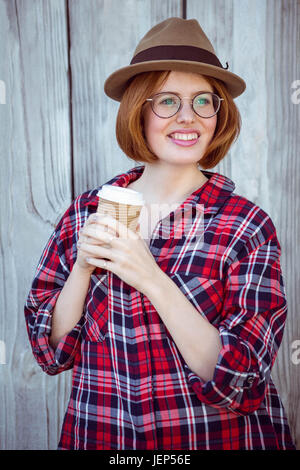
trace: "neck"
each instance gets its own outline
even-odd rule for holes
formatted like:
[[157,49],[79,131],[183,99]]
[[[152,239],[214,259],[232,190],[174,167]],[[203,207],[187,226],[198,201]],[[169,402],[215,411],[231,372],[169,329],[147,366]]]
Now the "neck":
[[146,163],[144,171],[140,178],[130,185],[134,189],[143,193],[146,203],[170,203],[181,202],[193,192],[203,185],[208,180],[196,165],[190,166],[180,166],[152,163]]

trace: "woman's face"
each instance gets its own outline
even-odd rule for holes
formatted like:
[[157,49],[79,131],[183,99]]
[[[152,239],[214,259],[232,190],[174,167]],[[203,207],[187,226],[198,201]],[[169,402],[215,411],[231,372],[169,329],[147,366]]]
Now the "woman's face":
[[[217,115],[210,118],[201,118],[194,112],[188,100],[184,100],[183,105],[179,112],[173,116],[167,119],[159,117],[152,111],[150,101],[146,104],[143,112],[144,120],[144,129],[145,135],[148,145],[153,153],[161,160],[175,165],[195,164],[201,159],[213,136],[216,127],[217,119]],[[172,71],[163,86],[162,86],[152,94],[166,91],[175,93],[181,97],[187,97],[192,98],[200,91],[213,91],[212,87],[204,77],[198,74],[182,72]],[[176,139],[174,133],[182,133],[187,130],[190,134],[197,132],[199,137],[189,145],[184,140]]]

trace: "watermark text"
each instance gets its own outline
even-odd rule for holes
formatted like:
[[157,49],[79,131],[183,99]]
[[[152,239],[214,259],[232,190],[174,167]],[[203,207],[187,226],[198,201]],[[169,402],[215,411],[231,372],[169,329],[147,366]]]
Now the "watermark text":
[[[158,204],[152,203],[140,209],[135,206],[127,206],[123,204],[107,205],[98,210],[100,214],[112,217],[115,221],[115,228],[118,232],[118,223],[119,221],[129,230],[136,232],[138,226],[143,226],[143,234],[148,233],[150,238],[183,240],[186,245],[187,243],[189,249],[199,248],[199,244],[203,243],[204,227],[204,204],[185,204],[179,207],[178,204]],[[130,234],[127,230],[127,238]],[[126,237],[123,232],[122,237]]]
[[296,80],[292,83],[291,88],[296,90],[291,94],[291,100],[293,104],[300,104],[300,80]]
[[300,363],[300,339],[296,340],[294,340],[291,345],[292,352],[291,355],[291,360],[294,365],[299,365]]

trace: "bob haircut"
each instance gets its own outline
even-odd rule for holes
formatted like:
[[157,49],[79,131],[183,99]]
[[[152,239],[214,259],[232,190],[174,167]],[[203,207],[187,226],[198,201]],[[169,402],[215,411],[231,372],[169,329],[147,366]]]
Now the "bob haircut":
[[[146,162],[151,163],[159,159],[151,150],[148,146],[144,133],[143,109],[145,105],[145,100],[153,95],[156,91],[167,79],[171,71],[153,71],[139,74],[132,78],[125,91],[121,101],[117,117],[116,126],[116,136],[119,146],[129,158],[139,162]],[[232,98],[223,82],[217,79],[204,75],[203,77],[209,82],[216,94],[223,98],[220,109],[217,115],[217,122],[214,135],[204,154],[197,163],[204,169],[214,168],[226,155],[231,145],[237,138],[240,132],[241,124],[241,119],[240,114]]]

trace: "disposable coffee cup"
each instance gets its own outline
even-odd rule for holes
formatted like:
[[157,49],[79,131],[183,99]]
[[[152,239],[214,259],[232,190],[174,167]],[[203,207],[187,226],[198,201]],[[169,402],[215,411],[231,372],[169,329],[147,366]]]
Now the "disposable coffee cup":
[[145,202],[144,201],[142,193],[136,191],[128,188],[110,185],[103,185],[101,189],[98,192],[99,201],[98,204],[97,212],[103,215],[109,215],[124,225],[129,229],[136,232],[138,226],[140,214]]

